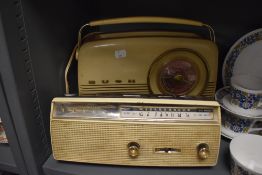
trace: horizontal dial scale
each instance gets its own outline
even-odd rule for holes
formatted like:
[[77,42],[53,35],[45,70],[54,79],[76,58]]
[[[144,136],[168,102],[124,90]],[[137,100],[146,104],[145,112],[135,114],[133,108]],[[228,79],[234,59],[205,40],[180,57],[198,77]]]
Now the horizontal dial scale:
[[214,111],[212,107],[203,107],[166,105],[138,104],[121,104],[115,103],[117,104],[93,103],[57,103],[54,107],[54,118],[69,118],[76,119],[74,118],[89,119],[96,119],[94,118],[113,120],[129,120],[156,121],[167,120],[171,121],[184,120],[205,120],[209,121],[214,119]]

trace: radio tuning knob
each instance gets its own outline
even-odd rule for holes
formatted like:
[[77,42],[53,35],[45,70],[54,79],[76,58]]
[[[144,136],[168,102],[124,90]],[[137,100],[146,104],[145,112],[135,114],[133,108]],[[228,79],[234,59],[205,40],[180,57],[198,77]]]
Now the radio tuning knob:
[[197,146],[198,153],[198,157],[203,160],[207,159],[209,155],[209,147],[206,143],[202,143]]
[[139,156],[139,152],[140,146],[138,143],[134,142],[130,142],[130,144],[129,142],[127,146],[128,148],[128,155],[132,158],[137,158]]

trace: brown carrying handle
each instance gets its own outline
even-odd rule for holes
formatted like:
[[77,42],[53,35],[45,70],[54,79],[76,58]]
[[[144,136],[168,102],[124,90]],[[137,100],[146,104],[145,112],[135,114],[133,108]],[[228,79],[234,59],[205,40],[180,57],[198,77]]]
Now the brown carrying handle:
[[[139,23],[159,23],[174,24],[185,25],[203,27],[207,27],[209,31],[211,41],[215,42],[215,35],[214,31],[211,26],[208,25],[201,22],[192,20],[176,18],[164,17],[146,17],[140,16],[142,17],[130,17],[116,18],[100,20],[92,21],[86,24],[81,27],[78,33],[78,42],[76,47],[74,50],[76,59],[78,59],[78,54],[82,40],[82,33],[85,28],[89,26],[90,27],[106,25],[119,24]],[[66,92],[68,95],[69,91],[69,88],[67,78],[68,70],[71,64],[73,58],[73,54],[72,54],[69,60],[66,71],[65,70]]]

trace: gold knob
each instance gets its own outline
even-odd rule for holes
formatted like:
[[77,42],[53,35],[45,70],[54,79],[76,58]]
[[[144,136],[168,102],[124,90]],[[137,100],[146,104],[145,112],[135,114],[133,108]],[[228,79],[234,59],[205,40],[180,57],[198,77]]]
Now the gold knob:
[[202,143],[200,144],[199,144],[197,148],[198,150],[198,157],[203,160],[208,158],[209,154],[209,146],[207,144],[203,143]]
[[130,142],[127,146],[128,146],[128,153],[131,158],[135,158],[139,156],[139,151],[140,145],[138,143],[134,142]]

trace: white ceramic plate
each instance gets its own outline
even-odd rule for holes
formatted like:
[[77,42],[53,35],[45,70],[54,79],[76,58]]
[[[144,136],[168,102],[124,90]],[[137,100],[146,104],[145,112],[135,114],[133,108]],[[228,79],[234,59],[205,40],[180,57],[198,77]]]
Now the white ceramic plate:
[[222,77],[224,86],[229,86],[230,84],[230,79],[233,75],[237,75],[241,74],[254,76],[262,78],[262,71],[261,67],[262,63],[262,29],[257,29],[245,35],[238,40],[230,49],[226,56],[225,60],[223,64],[222,73]]
[[[234,114],[234,111],[232,111],[228,108],[227,107],[224,103],[225,99],[225,97],[227,97],[230,93],[230,87],[228,86],[221,88],[218,90],[217,91],[215,95],[215,100],[218,101],[218,102],[223,109],[227,111],[229,111],[229,112]],[[238,113],[237,115],[239,115]]]
[[223,126],[221,126],[221,135],[229,139],[233,139],[233,138],[238,136],[241,135],[242,135],[242,133],[240,134],[241,133],[236,133],[228,129]]
[[[223,98],[227,95],[228,95],[230,91],[229,92],[230,88],[229,87],[225,87],[220,89],[216,92],[215,96],[215,100],[218,101],[221,106],[221,108],[222,108],[227,111],[228,110],[230,110],[226,108],[223,103]],[[221,126],[221,135],[229,139],[231,139],[235,137],[236,136],[234,132],[228,129],[226,129],[222,124]],[[223,117],[223,112],[222,115],[221,117]]]

